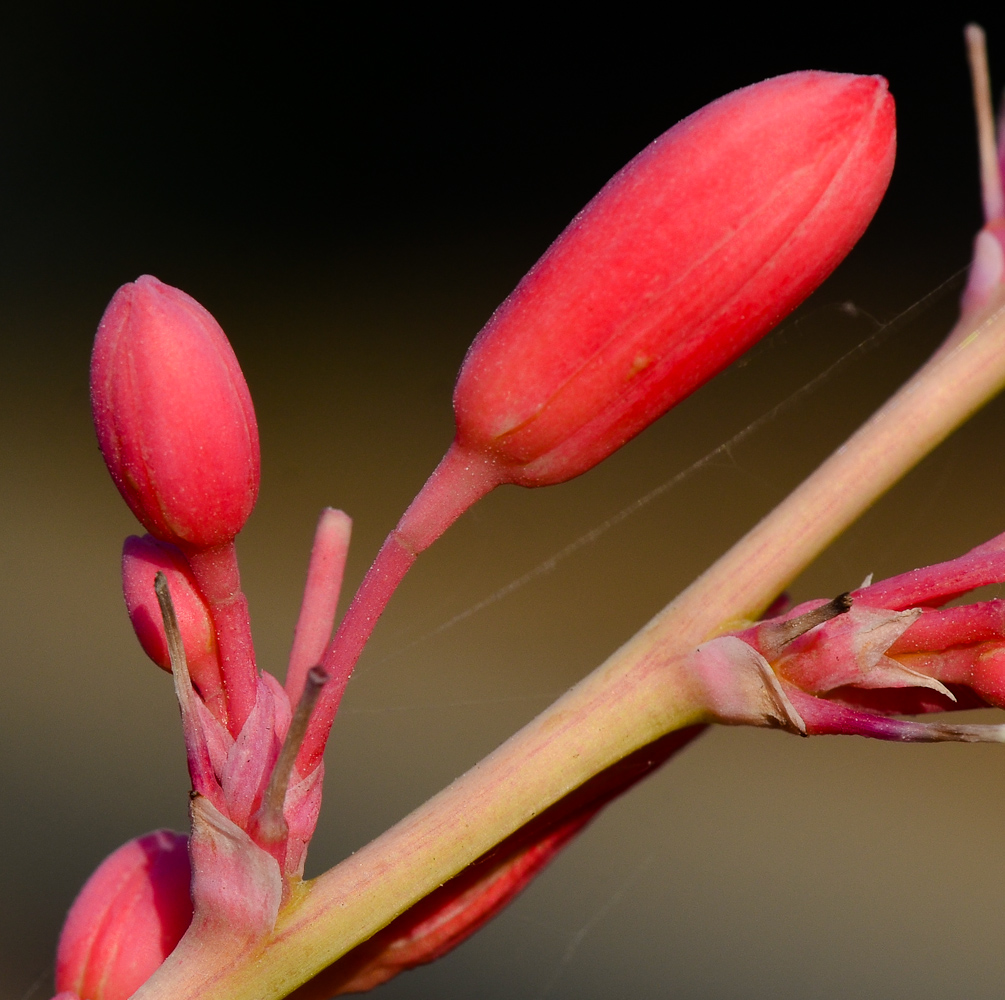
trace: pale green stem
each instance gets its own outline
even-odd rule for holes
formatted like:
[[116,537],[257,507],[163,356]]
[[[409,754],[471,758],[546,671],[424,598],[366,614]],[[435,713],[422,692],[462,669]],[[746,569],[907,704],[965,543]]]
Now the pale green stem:
[[144,1000],[268,1000],[281,997],[380,928],[573,789],[628,754],[672,730],[708,719],[700,695],[688,676],[688,656],[695,646],[739,621],[754,617],[863,511],[1005,384],[1005,291],[999,290],[993,303],[979,314],[965,316],[940,351],[818,470],[703,575],[605,663],[474,768],[363,849],[312,882],[281,911],[275,931],[253,956],[208,955],[199,968],[163,968],[135,996]]

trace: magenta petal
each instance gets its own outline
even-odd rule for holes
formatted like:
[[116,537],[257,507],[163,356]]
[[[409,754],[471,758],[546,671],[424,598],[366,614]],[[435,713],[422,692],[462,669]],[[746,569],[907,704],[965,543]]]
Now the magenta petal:
[[936,722],[921,722],[893,718],[855,710],[839,703],[809,695],[786,683],[786,692],[805,723],[807,735],[858,735],[882,740],[908,742],[933,742],[946,741],[969,742],[1005,742],[1005,725],[955,725]]

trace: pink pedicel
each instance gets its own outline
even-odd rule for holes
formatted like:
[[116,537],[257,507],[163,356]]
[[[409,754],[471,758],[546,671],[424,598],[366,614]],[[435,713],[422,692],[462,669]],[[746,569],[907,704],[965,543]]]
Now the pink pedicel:
[[231,346],[219,325],[206,309],[183,292],[146,275],[116,291],[100,322],[91,359],[91,401],[98,442],[114,482],[133,513],[153,536],[184,547],[213,548],[231,541],[244,525],[256,501],[261,474],[257,426],[249,391]]
[[177,944],[191,921],[193,910],[189,889],[190,867],[186,836],[161,829],[128,842],[108,857],[90,877],[71,908],[59,940],[56,967],[56,989],[89,1000],[127,1000],[160,965]]
[[352,520],[342,511],[326,508],[319,517],[310,558],[302,605],[295,630],[285,685],[291,703],[297,703],[302,695],[309,670],[320,662],[331,639],[351,536]]
[[[978,707],[1005,707],[1005,601],[994,600],[947,608],[941,606],[981,586],[1005,582],[1005,535],[1000,535],[957,559],[916,570],[863,587],[833,602],[811,601],[740,632],[707,643],[696,652],[694,670],[704,687],[714,716],[722,721],[749,722],[759,711],[766,725],[777,725],[807,734],[854,734],[899,741],[1005,741],[1005,726],[917,722],[895,717]],[[760,687],[753,679],[755,670],[764,682]]]
[[489,320],[468,351],[454,393],[456,440],[385,543],[339,629],[323,665],[332,677],[297,766],[307,770],[320,756],[344,686],[380,614],[413,561],[474,502],[501,483],[537,486],[559,483],[589,470],[731,362],[809,295],[842,260],[869,224],[889,183],[895,155],[895,108],[883,78],[803,71],[765,81],[724,96],[673,127],[622,169],[570,224]]

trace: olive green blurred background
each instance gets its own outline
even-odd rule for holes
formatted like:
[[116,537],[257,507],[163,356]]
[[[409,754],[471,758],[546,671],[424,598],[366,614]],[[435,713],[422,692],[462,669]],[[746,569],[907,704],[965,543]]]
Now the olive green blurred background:
[[[4,17],[0,157],[0,339],[0,796],[0,997],[49,997],[52,949],[66,907],[97,862],[124,840],[158,826],[185,828],[187,779],[170,679],[143,658],[119,597],[118,554],[124,536],[138,529],[105,474],[89,423],[86,375],[90,336],[115,286],[147,271],[198,296],[230,334],[257,403],[264,467],[260,504],[238,543],[262,667],[283,673],[314,523],[323,505],[341,506],[355,518],[349,588],[451,440],[450,385],[470,338],[565,222],[620,164],[675,120],[726,90],[778,72],[811,67],[887,73],[899,105],[902,150],[890,195],[868,236],[826,287],[750,356],[597,469],[569,484],[538,491],[502,488],[462,519],[419,563],[394,600],[351,684],[330,745],[325,805],[308,866],[315,873],[340,860],[467,768],[607,656],[802,478],[928,355],[952,322],[960,277],[795,405],[509,596],[443,627],[712,452],[964,267],[979,214],[967,80],[955,16],[907,33],[898,23],[684,25],[664,40],[627,9],[621,22],[545,29],[512,9],[457,51],[440,37],[446,22],[327,21],[302,11],[255,20],[204,7],[138,11],[107,5],[84,16],[54,7]],[[723,729],[710,732],[606,813],[502,916],[447,959],[388,984],[381,995],[406,998],[999,997],[1005,984],[1005,751],[1000,747],[906,746]],[[794,597],[830,596],[862,581],[955,555],[1005,529],[1005,402],[995,402],[926,462],[793,584]],[[993,70],[1005,82],[1005,24],[992,21]]]

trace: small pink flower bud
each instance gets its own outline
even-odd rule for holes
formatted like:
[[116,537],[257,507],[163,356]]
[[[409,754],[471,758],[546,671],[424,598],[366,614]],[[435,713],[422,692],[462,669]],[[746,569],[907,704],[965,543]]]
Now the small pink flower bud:
[[186,836],[161,829],[128,842],[108,857],[87,881],[70,910],[60,938],[57,953],[56,988],[90,1000],[127,1000],[152,974],[177,945],[191,921],[193,910],[190,894],[190,867]]
[[231,541],[243,526],[255,504],[261,474],[257,426],[248,388],[233,351],[223,331],[208,311],[186,294],[147,275],[118,289],[100,321],[91,360],[92,410],[100,448],[113,479],[130,508],[147,530],[162,540],[197,549],[219,546]]
[[162,618],[153,584],[158,571],[165,573],[171,593],[192,680],[204,700],[216,714],[225,713],[224,692],[215,633],[210,612],[199,592],[183,554],[173,546],[148,537],[129,536],[124,543],[122,561],[123,591],[128,613],[135,632],[144,650],[154,663],[170,673],[171,667]]
[[895,152],[894,106],[883,78],[803,71],[752,85],[719,99],[670,129],[621,170],[572,222],[495,313],[469,349],[454,394],[458,448],[493,458],[504,480],[534,487],[564,481],[589,469],[730,363],[795,307],[836,267],[863,233],[888,186]]

